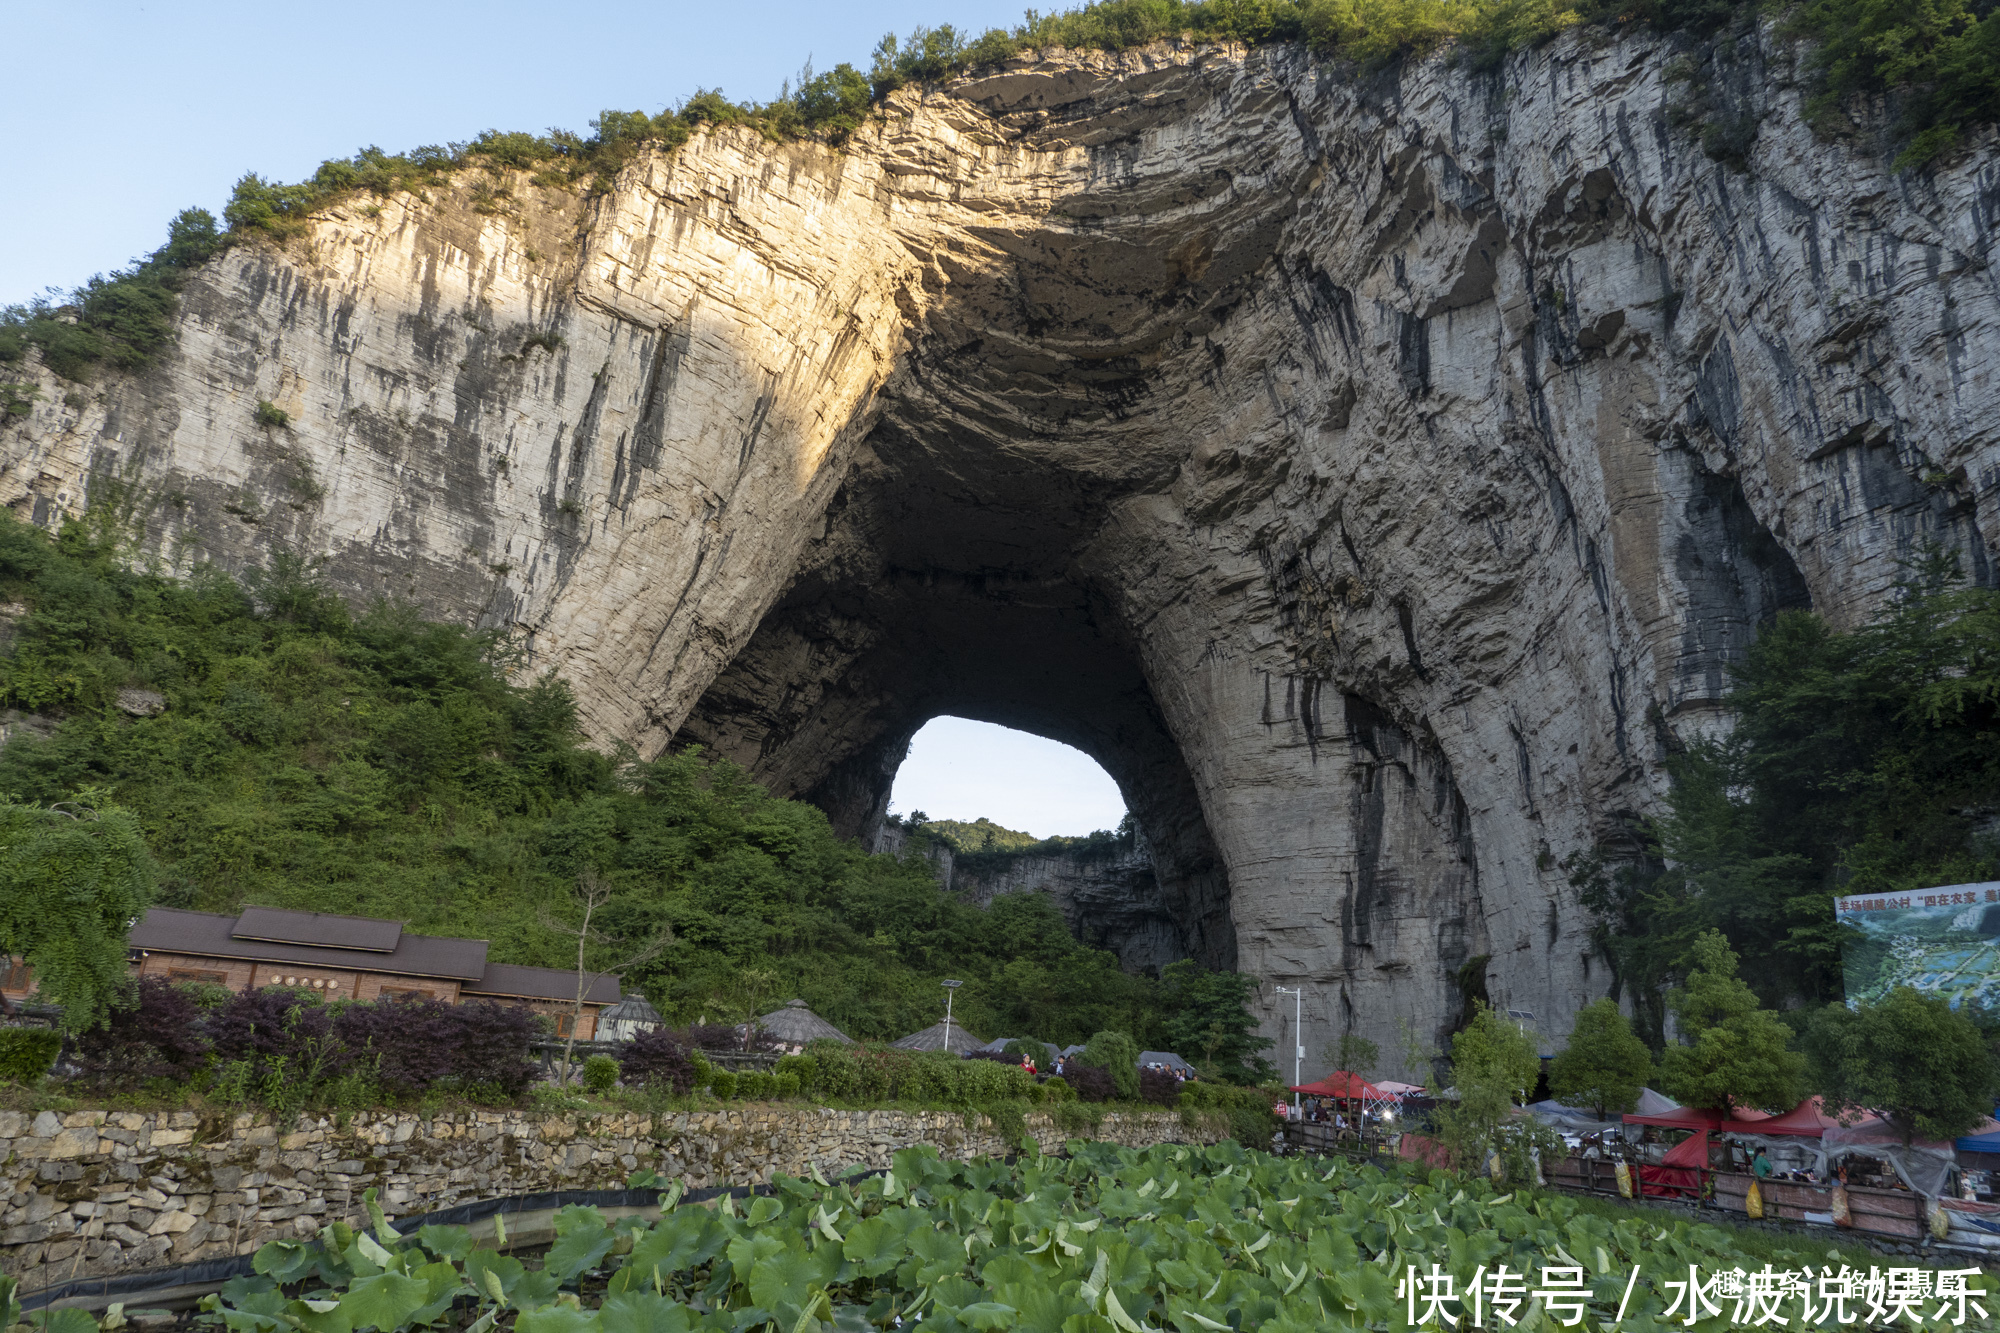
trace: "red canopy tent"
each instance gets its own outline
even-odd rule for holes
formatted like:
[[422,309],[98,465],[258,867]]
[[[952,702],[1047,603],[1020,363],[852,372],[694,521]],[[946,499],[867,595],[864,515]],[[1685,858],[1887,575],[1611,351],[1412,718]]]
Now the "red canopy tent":
[[1830,1128],[1838,1127],[1840,1123],[1835,1117],[1826,1115],[1822,1109],[1822,1097],[1812,1097],[1802,1102],[1794,1109],[1782,1115],[1741,1123],[1740,1132],[1762,1135],[1793,1136],[1819,1138]]
[[1665,1154],[1659,1165],[1643,1165],[1639,1167],[1640,1192],[1643,1197],[1699,1197],[1702,1184],[1702,1173],[1708,1169],[1708,1132],[1704,1130],[1694,1134]]
[[1293,1086],[1290,1090],[1306,1095],[1313,1096],[1355,1099],[1384,1100],[1388,1095],[1358,1076],[1346,1071],[1337,1071],[1316,1082]]
[[1772,1119],[1766,1113],[1740,1108],[1726,1113],[1720,1110],[1686,1107],[1678,1107],[1673,1110],[1652,1115],[1628,1114],[1623,1116],[1623,1123],[1693,1131],[1717,1131],[1730,1124],[1745,1125],[1755,1123],[1761,1127]]
[[1726,1119],[1725,1114],[1718,1110],[1687,1107],[1678,1107],[1671,1111],[1650,1115],[1632,1113],[1623,1115],[1623,1123],[1684,1130],[1707,1132],[1719,1129]]

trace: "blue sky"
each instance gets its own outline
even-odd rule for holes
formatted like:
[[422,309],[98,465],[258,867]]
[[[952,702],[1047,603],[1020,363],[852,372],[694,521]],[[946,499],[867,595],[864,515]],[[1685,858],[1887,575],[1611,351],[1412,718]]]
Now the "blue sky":
[[903,814],[921,811],[931,817],[971,820],[984,816],[1005,827],[1041,836],[1078,835],[1116,827],[1126,811],[1116,784],[1091,758],[1066,745],[1016,730],[955,717],[939,717],[920,730],[898,775],[892,795],[892,811]]
[[1023,10],[1012,0],[873,0],[862,3],[599,3],[587,7],[463,0],[349,0],[339,5],[279,5],[225,0],[131,3],[69,0],[9,8],[7,70],[0,82],[0,123],[8,127],[6,206],[0,209],[0,304],[19,302],[51,286],[67,288],[157,247],[173,214],[193,204],[218,212],[246,170],[284,181],[307,177],[322,160],[375,144],[390,151],[471,138],[483,129],[584,131],[605,107],[656,112],[707,86],[740,100],[768,100],[810,57],[821,70],[845,60],[864,68],[879,37],[924,23],[980,29],[1019,24]]

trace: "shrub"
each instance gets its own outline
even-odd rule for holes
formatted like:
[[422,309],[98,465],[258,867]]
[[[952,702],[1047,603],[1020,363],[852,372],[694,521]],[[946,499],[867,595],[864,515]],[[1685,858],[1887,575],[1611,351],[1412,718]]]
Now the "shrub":
[[775,1088],[775,1077],[769,1073],[757,1071],[746,1071],[738,1075],[735,1095],[737,1099],[749,1101],[763,1101],[771,1099]]
[[1064,1077],[1075,1092],[1077,1099],[1085,1102],[1100,1103],[1112,1100],[1116,1094],[1116,1083],[1110,1071],[1076,1061],[1066,1064]]
[[540,1076],[540,1068],[528,1053],[535,1030],[534,1015],[525,1009],[488,1002],[456,1005],[452,1011],[458,1022],[450,1074],[461,1087],[491,1088],[512,1099],[521,1096]]
[[774,1094],[776,1098],[784,1100],[794,1100],[800,1096],[802,1088],[801,1076],[796,1072],[789,1072],[774,1074]]
[[788,1074],[796,1076],[802,1089],[811,1086],[815,1078],[816,1062],[813,1056],[802,1054],[789,1054],[780,1057],[775,1063],[773,1072],[781,1076]]
[[314,1072],[337,1073],[346,1063],[346,1049],[334,1033],[333,1014],[311,992],[284,988],[267,988],[237,994],[227,1006],[209,1015],[203,1022],[217,1060],[226,1064],[247,1064],[254,1078],[276,1073],[298,1081]]
[[710,1086],[716,1097],[721,1100],[728,1101],[735,1097],[738,1084],[738,1075],[733,1071],[718,1067],[712,1073]]
[[184,1075],[198,1067],[208,1053],[208,1042],[202,1026],[202,1012],[195,994],[160,977],[146,977],[136,984],[131,1005],[113,1007],[106,1026],[84,1030],[76,1039],[74,1054],[85,1075],[106,1082],[128,1082],[160,1076]]
[[1122,1032],[1108,1030],[1095,1033],[1082,1053],[1085,1063],[1109,1071],[1119,1100],[1137,1100],[1139,1094],[1138,1047],[1130,1036]]
[[970,1064],[944,1051],[913,1052],[914,1057],[901,1069],[891,1085],[890,1097],[894,1099],[960,1105],[969,1105],[967,1069],[982,1066],[984,1062]]
[[1049,1078],[1040,1085],[1040,1100],[1047,1105],[1056,1105],[1077,1099],[1075,1090],[1063,1076],[1055,1076]]
[[1052,1118],[1057,1127],[1067,1133],[1076,1133],[1093,1129],[1102,1122],[1104,1112],[1100,1104],[1087,1104],[1076,1101],[1064,1101],[1057,1104],[1051,1112]]
[[1139,1080],[1139,1098],[1144,1102],[1165,1107],[1175,1107],[1180,1101],[1182,1082],[1169,1070],[1141,1069]]
[[624,1080],[628,1086],[666,1087],[678,1095],[685,1095],[704,1082],[720,1076],[720,1072],[708,1073],[709,1065],[671,1031],[653,1030],[640,1033],[621,1050],[618,1060]]
[[620,1073],[619,1061],[606,1054],[592,1054],[584,1063],[582,1075],[583,1086],[588,1090],[599,1095],[611,1092],[618,1084]]
[[852,1048],[845,1044],[826,1039],[809,1044],[805,1058],[812,1060],[813,1072],[808,1088],[813,1095],[821,1099],[835,1101],[853,1101],[859,1099],[863,1083],[861,1067]]
[[33,1086],[52,1068],[62,1045],[62,1034],[52,1029],[0,1028],[0,1081]]
[[392,1095],[419,1096],[450,1075],[463,1024],[456,1007],[425,997],[407,993],[368,1004],[343,1005],[333,1016],[333,1030],[350,1055],[371,1073],[382,1089]]
[[270,427],[282,428],[289,425],[290,418],[287,412],[267,400],[258,400],[255,411],[255,418],[259,424]]
[[45,367],[71,381],[86,381],[96,363],[107,361],[126,370],[142,367],[173,338],[173,316],[187,273],[221,251],[228,242],[218,231],[215,218],[203,209],[187,209],[170,224],[168,242],[133,267],[94,279],[72,293],[60,311],[45,299],[0,311],[0,361],[20,360],[28,346],[40,348]]

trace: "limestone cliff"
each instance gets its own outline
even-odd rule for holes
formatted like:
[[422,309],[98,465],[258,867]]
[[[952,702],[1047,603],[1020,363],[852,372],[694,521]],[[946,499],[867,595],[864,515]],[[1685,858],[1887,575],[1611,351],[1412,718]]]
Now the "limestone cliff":
[[[1179,926],[1164,900],[1152,853],[1143,836],[1135,833],[1106,844],[1088,843],[1053,850],[960,852],[941,837],[916,841],[947,890],[983,907],[1008,893],[1046,893],[1061,912],[1071,934],[1086,945],[1114,953],[1125,970],[1151,973],[1187,955]],[[885,821],[868,846],[878,853],[902,854],[913,844],[906,826]]]
[[[52,379],[31,416],[0,428],[5,499],[49,523],[114,475],[146,499],[146,543],[164,558],[248,566],[280,547],[323,556],[338,585],[521,631],[533,666],[565,673],[595,734],[656,750],[678,734],[739,758],[781,793],[812,797],[857,835],[876,824],[909,735],[943,710],[1042,732],[1096,755],[1120,783],[1145,837],[1178,950],[1307,990],[1304,1046],[1315,1052],[1349,1027],[1393,1049],[1399,1021],[1439,1034],[1461,1008],[1460,969],[1559,1040],[1574,1009],[1609,986],[1559,858],[1621,835],[1659,796],[1667,747],[1718,719],[1727,663],[1776,608],[1811,604],[1842,624],[1870,613],[1919,539],[1954,547],[1985,582],[2000,529],[1993,240],[2000,172],[1992,142],[1936,173],[1892,175],[1878,155],[1807,131],[1786,54],[1746,48],[1732,96],[1762,123],[1740,172],[1712,161],[1671,120],[1670,40],[1576,32],[1483,77],[1440,57],[1364,78],[1285,49],[1156,47],[1116,56],[1047,54],[936,91],[905,90],[842,151],[721,131],[634,164],[594,199],[466,173],[452,190],[332,208],[290,246],[239,245],[198,275],[185,298],[177,351],[141,377],[105,379],[70,404]],[[289,428],[256,423],[260,398],[290,413]],[[1268,1018],[1282,1051],[1290,1005]]]

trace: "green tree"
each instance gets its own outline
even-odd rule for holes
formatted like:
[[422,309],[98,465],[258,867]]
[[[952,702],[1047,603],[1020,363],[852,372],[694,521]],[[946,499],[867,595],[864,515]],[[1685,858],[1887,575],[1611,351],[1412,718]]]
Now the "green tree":
[[151,900],[155,870],[136,820],[95,791],[84,791],[74,800],[49,808],[0,802],[0,954],[21,955],[35,971],[40,999],[62,1008],[64,1029],[78,1031],[100,1024],[131,986],[125,936]]
[[1517,1178],[1528,1178],[1527,1151],[1542,1144],[1529,1123],[1517,1124],[1511,1110],[1537,1082],[1540,1061],[1532,1038],[1485,1002],[1474,1000],[1472,1021],[1452,1038],[1452,1072],[1458,1100],[1434,1113],[1441,1141],[1459,1169],[1475,1169],[1497,1151]]
[[1167,1014],[1163,1025],[1168,1046],[1186,1059],[1200,1059],[1206,1075],[1245,1085],[1267,1081],[1276,1076],[1274,1065],[1260,1053],[1271,1048],[1272,1040],[1257,1035],[1257,1021],[1248,1008],[1258,984],[1255,978],[1240,973],[1210,971],[1187,959],[1169,964],[1161,973],[1161,1000]]
[[1452,1038],[1452,1060],[1454,1081],[1461,1092],[1466,1090],[1468,1083],[1501,1089],[1513,1101],[1523,1101],[1539,1079],[1540,1061],[1534,1040],[1521,1028],[1484,1002],[1475,1001],[1473,1021]]
[[1774,1012],[1760,1008],[1755,994],[1738,976],[1739,959],[1719,931],[1708,931],[1694,942],[1695,968],[1668,1002],[1678,1020],[1684,1044],[1668,1046],[1660,1063],[1665,1090],[1690,1106],[1724,1109],[1740,1106],[1776,1110],[1791,1109],[1800,1099],[1805,1057],[1789,1049],[1792,1031]]
[[1139,1089],[1139,1048],[1130,1035],[1120,1031],[1106,1030],[1094,1034],[1086,1045],[1082,1058],[1083,1063],[1103,1068],[1110,1072],[1119,1100],[1137,1101]]
[[1356,1033],[1342,1033],[1338,1041],[1321,1052],[1322,1061],[1337,1070],[1344,1070],[1366,1079],[1381,1060],[1378,1044]]
[[1599,922],[1597,938],[1650,1043],[1660,1045],[1662,1017],[1653,1000],[1670,976],[1692,965],[1694,942],[1707,930],[1721,930],[1741,956],[1752,985],[1768,1004],[1821,1003],[1842,997],[1842,939],[1828,902],[1835,892],[1883,895],[2000,877],[2000,848],[1977,836],[1977,811],[2000,802],[2000,591],[1966,586],[1954,556],[1932,549],[1910,565],[1887,611],[1871,624],[1840,634],[1811,612],[1782,612],[1732,670],[1737,724],[1727,742],[1698,744],[1672,759],[1668,812],[1648,828],[1646,846],[1576,859],[1571,878]]
[[1652,1070],[1651,1056],[1613,1000],[1603,998],[1579,1010],[1567,1046],[1550,1062],[1549,1079],[1551,1094],[1564,1104],[1590,1106],[1600,1118],[1632,1110]]
[[2000,1093],[2000,1074],[1976,1026],[1940,997],[1925,995],[1909,987],[1896,987],[1878,1002],[1852,1010],[1843,1005],[1830,1005],[1814,1015],[1803,1040],[1810,1084],[1823,1098],[1826,1112],[1849,1118],[1868,1112],[1878,1112],[1902,1133],[1906,1143],[1915,1138],[1950,1141],[1988,1118]]

